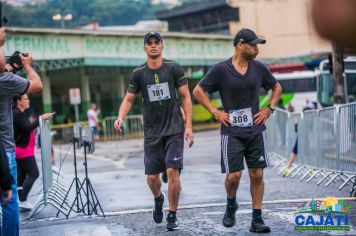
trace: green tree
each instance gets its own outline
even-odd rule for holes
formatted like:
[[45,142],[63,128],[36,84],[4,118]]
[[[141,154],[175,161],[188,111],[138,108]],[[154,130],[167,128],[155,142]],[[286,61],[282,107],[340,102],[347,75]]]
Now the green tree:
[[101,26],[114,25],[128,25],[133,24],[140,20],[144,20],[155,19],[154,11],[157,9],[151,5],[151,0],[49,0],[42,4],[32,5],[28,5],[20,7],[15,7],[4,4],[4,12],[9,21],[8,26],[33,27],[58,27],[59,23],[52,20],[52,16],[59,13],[63,15],[70,13],[73,15],[73,20],[69,22],[66,22],[66,27],[73,28],[88,24],[95,20],[99,22]]

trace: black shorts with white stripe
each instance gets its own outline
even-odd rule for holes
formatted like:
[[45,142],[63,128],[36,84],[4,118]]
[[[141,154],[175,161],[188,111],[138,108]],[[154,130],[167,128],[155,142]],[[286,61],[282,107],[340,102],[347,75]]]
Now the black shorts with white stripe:
[[226,135],[221,135],[221,167],[222,173],[230,173],[237,172],[244,169],[244,157],[248,168],[264,168],[269,165],[268,160],[268,154],[266,146],[265,135],[265,131],[254,136],[242,138],[236,136]]

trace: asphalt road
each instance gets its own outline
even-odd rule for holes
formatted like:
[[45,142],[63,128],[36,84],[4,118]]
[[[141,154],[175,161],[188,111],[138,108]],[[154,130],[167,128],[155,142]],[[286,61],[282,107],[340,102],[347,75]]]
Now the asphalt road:
[[[28,221],[23,221],[20,228],[21,235],[48,235],[48,230],[54,235],[155,235],[159,234],[180,235],[249,235],[248,228],[251,217],[251,198],[249,188],[249,178],[246,171],[243,175],[237,196],[241,206],[237,213],[237,225],[232,228],[224,228],[221,224],[226,196],[224,186],[224,175],[220,173],[220,139],[218,130],[195,133],[195,145],[190,149],[186,148],[184,158],[184,169],[181,176],[182,182],[182,189],[180,201],[181,208],[178,213],[178,218],[181,230],[177,232],[165,232],[165,223],[156,226],[151,218],[151,210],[153,206],[153,198],[147,186],[143,168],[143,140],[97,143],[96,152],[88,157],[89,176],[99,200],[107,217],[89,217],[73,214],[66,220],[60,213],[60,218],[55,218],[56,212],[54,206],[48,205],[43,210]],[[340,183],[331,184],[328,188],[316,185],[316,180],[309,183],[301,182],[297,179],[284,178],[276,174],[271,167],[265,169],[265,181],[264,214],[265,220],[272,228],[272,235],[309,234],[294,231],[294,214],[297,202],[306,202],[302,199],[333,197],[348,197],[348,192],[346,188],[342,191],[336,190]],[[68,187],[74,177],[72,151],[70,145],[55,146],[57,158],[64,160],[61,170],[63,181]],[[79,178],[83,180],[84,172],[82,163],[84,154],[79,150],[78,155]],[[321,232],[320,235],[329,233],[342,235],[348,232]],[[69,202],[73,202],[74,192],[70,191]],[[39,195],[34,195],[30,199],[34,204]],[[167,194],[167,185],[163,184],[163,192]],[[356,235],[353,225],[350,235]],[[35,188],[39,188],[41,181],[37,181]],[[23,220],[29,213],[22,213]],[[309,235],[315,235],[317,232],[310,232]],[[353,224],[353,215],[349,216]],[[351,200],[352,206],[356,205]]]

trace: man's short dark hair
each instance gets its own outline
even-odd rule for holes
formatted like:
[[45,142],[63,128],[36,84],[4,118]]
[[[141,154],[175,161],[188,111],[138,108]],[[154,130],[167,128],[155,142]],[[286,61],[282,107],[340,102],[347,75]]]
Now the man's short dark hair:
[[21,100],[22,96],[23,95],[14,95],[12,96],[13,106],[16,107],[17,105],[17,101]]

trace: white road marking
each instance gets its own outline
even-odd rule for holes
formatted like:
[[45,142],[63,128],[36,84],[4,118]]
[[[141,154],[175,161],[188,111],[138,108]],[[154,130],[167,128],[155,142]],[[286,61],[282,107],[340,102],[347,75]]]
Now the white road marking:
[[[152,208],[147,208],[149,209],[139,209],[119,211],[105,212],[104,211],[105,216],[110,216],[123,215],[143,213],[152,212]],[[178,209],[191,209],[198,208],[217,207],[224,206],[227,204],[225,203],[212,203],[210,204],[200,204],[184,205],[179,207]],[[272,204],[295,203],[302,202],[307,202],[311,200],[312,199],[282,199],[284,200],[279,200],[263,201],[263,205]],[[48,221],[56,221],[61,220],[67,218],[48,217],[50,218],[43,218],[35,220],[21,222],[21,225],[24,225],[28,223]],[[89,216],[77,215],[73,217],[70,217],[70,219],[81,218],[97,218],[102,216],[100,215],[93,215]],[[340,200],[355,201],[356,197],[343,197],[339,198],[335,198],[335,199]],[[239,202],[239,206],[246,205],[251,205],[252,203],[253,202],[249,202],[245,201],[247,202]],[[323,197],[319,198],[312,198],[315,200],[321,200],[325,198],[326,197]],[[269,211],[268,208],[264,208],[264,211]],[[168,210],[168,207],[163,209]]]

